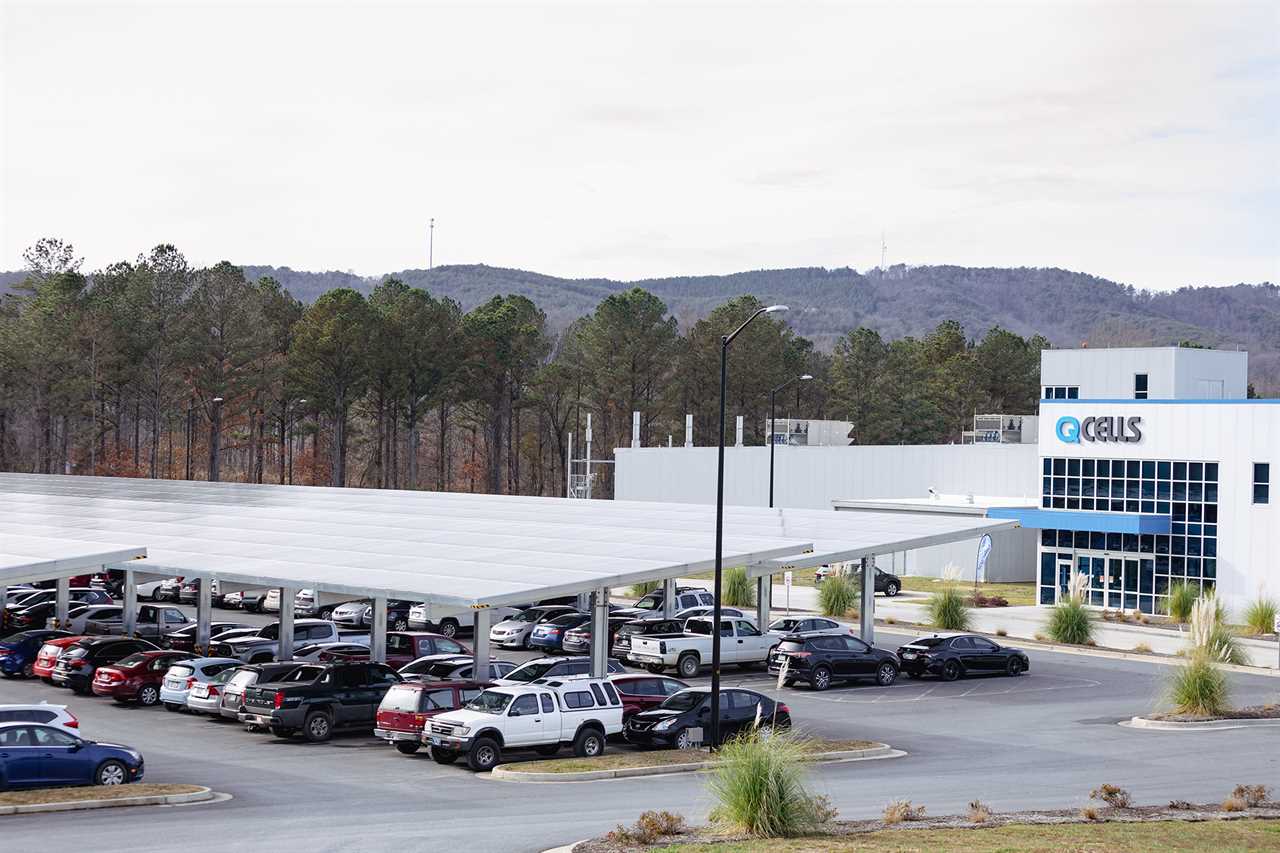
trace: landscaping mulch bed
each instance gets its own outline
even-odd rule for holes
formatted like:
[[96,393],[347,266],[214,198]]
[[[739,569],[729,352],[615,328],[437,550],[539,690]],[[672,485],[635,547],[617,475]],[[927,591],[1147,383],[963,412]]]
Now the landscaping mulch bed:
[[201,790],[200,786],[181,784],[160,784],[136,783],[116,786],[83,786],[48,788],[18,791],[0,792],[0,806],[11,806],[125,798],[151,796],[168,796],[191,793]]
[[1204,716],[1168,713],[1143,715],[1146,719],[1171,722],[1207,722],[1232,720],[1280,719],[1280,704],[1268,704],[1260,706],[1252,706],[1232,710],[1218,716]]
[[[797,839],[802,845],[798,849],[822,849],[822,840],[849,839],[884,832],[938,830],[968,830],[976,832],[997,827],[1059,826],[1073,824],[1099,826],[1111,823],[1194,822],[1245,819],[1280,820],[1280,802],[1270,801],[1240,812],[1224,812],[1220,804],[1185,804],[1188,808],[1174,808],[1170,806],[1140,806],[1123,809],[1095,805],[1096,821],[1082,818],[1080,809],[1068,809],[995,813],[982,823],[973,823],[964,815],[948,815],[890,825],[881,819],[834,822],[826,834]],[[664,849],[676,845],[730,845],[754,841],[770,846],[772,842],[755,840],[745,836],[717,833],[713,828],[697,827],[682,835],[667,837],[651,845],[615,843],[603,837],[582,842],[573,847],[573,853],[626,853]]]

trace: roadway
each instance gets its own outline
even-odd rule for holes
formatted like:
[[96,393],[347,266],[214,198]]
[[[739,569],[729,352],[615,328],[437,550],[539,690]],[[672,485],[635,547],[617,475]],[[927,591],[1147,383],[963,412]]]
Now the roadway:
[[[135,745],[147,756],[147,781],[199,783],[233,796],[223,803],[0,818],[11,849],[34,850],[53,837],[61,849],[96,849],[109,839],[137,851],[344,850],[404,852],[430,846],[485,851],[534,851],[602,833],[650,808],[669,809],[701,822],[710,808],[700,773],[594,783],[520,785],[473,774],[460,766],[440,767],[423,754],[406,758],[370,736],[348,735],[317,745],[247,733],[233,723],[82,698],[38,682],[0,681],[0,702],[65,701],[79,717],[85,736]],[[811,781],[847,818],[876,816],[890,799],[907,798],[936,814],[961,812],[975,798],[998,810],[1081,806],[1092,788],[1106,781],[1129,789],[1138,803],[1163,803],[1171,799],[1218,802],[1239,782],[1280,786],[1280,727],[1187,734],[1130,730],[1115,723],[1152,708],[1168,668],[1156,664],[1033,651],[1031,672],[1017,679],[994,677],[951,682],[902,680],[892,687],[854,686],[819,694],[803,689],[782,691],[799,728],[815,736],[880,740],[910,753],[906,758],[816,766]],[[1232,674],[1235,703],[1275,701],[1280,679]],[[772,691],[772,680],[760,673],[738,673],[727,667],[725,681]],[[881,644],[892,648],[905,638],[879,630]],[[529,655],[503,652],[516,661]]]

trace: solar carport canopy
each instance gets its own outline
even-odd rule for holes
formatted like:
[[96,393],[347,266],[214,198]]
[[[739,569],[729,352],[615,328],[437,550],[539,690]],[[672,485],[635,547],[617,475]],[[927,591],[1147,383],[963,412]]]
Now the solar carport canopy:
[[49,538],[11,532],[8,526],[0,534],[0,586],[15,585],[33,581],[67,577],[99,570],[103,565],[132,560],[147,556],[145,547],[88,539]]
[[[433,616],[477,606],[515,603],[697,573],[714,567],[713,507],[484,495],[48,475],[0,474],[0,536],[23,534],[74,543],[106,540],[143,543],[148,558],[128,566],[140,572],[216,578],[240,585],[303,587],[358,597],[384,596],[428,602]],[[812,541],[778,534],[754,518],[740,519],[731,511],[724,541],[725,565],[747,565],[811,549]]]

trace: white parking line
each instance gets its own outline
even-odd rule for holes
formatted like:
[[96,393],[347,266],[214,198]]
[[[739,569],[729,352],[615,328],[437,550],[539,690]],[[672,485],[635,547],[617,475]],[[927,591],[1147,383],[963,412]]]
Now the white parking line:
[[[983,690],[986,684],[978,683],[959,693],[946,693],[931,695],[948,685],[944,684],[934,685],[918,695],[904,695],[910,691],[899,687],[854,689],[841,695],[807,692],[807,696],[815,700],[839,703],[864,704],[886,704],[922,701],[928,698],[936,701],[969,698],[984,698],[1003,695],[1046,692],[1070,689],[1090,689],[1102,686],[1102,682],[1080,678],[1060,678],[1059,681],[1068,681],[1072,683],[1044,684],[1039,681],[1033,682],[1033,686],[1024,686],[1025,681],[994,690]],[[868,692],[876,692],[873,699]]]

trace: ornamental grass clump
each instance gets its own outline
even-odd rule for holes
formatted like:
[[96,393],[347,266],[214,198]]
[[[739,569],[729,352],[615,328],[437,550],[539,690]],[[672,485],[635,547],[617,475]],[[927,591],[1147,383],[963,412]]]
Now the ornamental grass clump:
[[1184,623],[1190,620],[1193,606],[1200,596],[1199,587],[1183,582],[1177,582],[1170,585],[1167,602],[1167,615],[1173,620],[1180,623]]
[[643,581],[631,585],[629,589],[631,597],[638,599],[657,589],[661,586],[661,582],[657,581]]
[[1199,717],[1220,717],[1229,710],[1228,700],[1229,694],[1227,679],[1211,658],[1202,652],[1192,654],[1186,662],[1172,669],[1167,680],[1166,691],[1168,700],[1176,714]]
[[1273,632],[1278,609],[1277,603],[1275,599],[1260,596],[1248,604],[1244,612],[1244,622],[1250,634],[1261,635]]
[[1049,635],[1054,641],[1065,644],[1086,645],[1093,640],[1093,624],[1084,605],[1084,597],[1088,582],[1088,576],[1082,573],[1075,573],[1069,581],[1067,598],[1060,602],[1051,609],[1049,621],[1046,627]]
[[802,740],[789,732],[775,732],[766,737],[752,733],[727,741],[719,752],[719,760],[708,784],[709,791],[716,804],[711,813],[711,820],[729,831],[759,838],[791,837],[817,831],[834,819],[835,813],[826,798],[811,794],[804,785],[805,746]]
[[1215,662],[1243,665],[1248,664],[1248,656],[1239,640],[1225,622],[1225,611],[1211,594],[1200,598],[1193,604],[1189,633],[1191,656],[1202,655]]
[[755,605],[754,585],[743,567],[735,567],[724,571],[722,592],[724,605],[737,607],[749,607]]
[[836,618],[845,616],[849,611],[855,609],[859,603],[860,597],[857,585],[848,575],[837,573],[826,579],[824,583],[818,587],[818,592],[820,608],[823,615]]
[[943,570],[944,587],[930,596],[927,606],[931,627],[951,631],[969,631],[971,623],[969,605],[964,594],[954,585],[958,578],[958,569],[950,565]]

